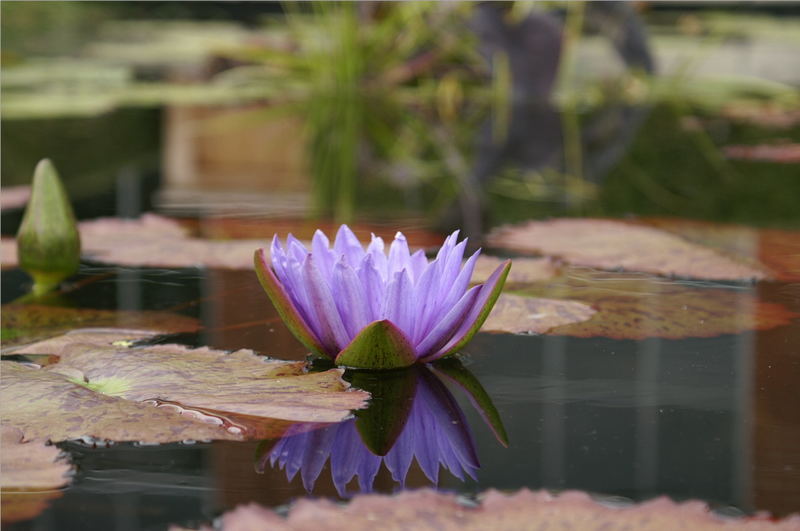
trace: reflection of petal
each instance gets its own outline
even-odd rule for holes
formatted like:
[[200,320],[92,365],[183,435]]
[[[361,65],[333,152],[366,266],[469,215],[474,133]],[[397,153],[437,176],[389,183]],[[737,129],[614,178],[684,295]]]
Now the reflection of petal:
[[285,469],[289,481],[300,471],[304,486],[310,493],[328,458],[333,482],[340,496],[346,496],[346,486],[357,476],[360,492],[370,492],[382,462],[385,464],[393,479],[403,485],[414,458],[430,482],[438,483],[440,465],[463,481],[468,476],[474,478],[479,465],[473,438],[462,412],[452,395],[438,378],[427,369],[413,373],[418,378],[415,394],[405,427],[384,457],[373,454],[363,442],[354,419],[314,431],[285,437],[276,444],[270,454],[270,464]]

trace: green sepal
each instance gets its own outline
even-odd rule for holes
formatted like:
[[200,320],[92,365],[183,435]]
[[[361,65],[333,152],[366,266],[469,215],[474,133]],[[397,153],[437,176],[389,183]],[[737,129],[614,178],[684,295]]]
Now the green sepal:
[[38,163],[34,172],[31,195],[17,235],[17,247],[20,267],[34,279],[34,293],[43,294],[53,289],[63,280],[77,272],[80,261],[80,238],[72,207],[65,189],[53,164],[46,158]]
[[508,447],[509,443],[508,436],[499,413],[488,394],[475,376],[463,366],[459,360],[454,358],[449,358],[436,361],[431,365],[436,372],[453,382],[466,392],[470,401],[478,411],[497,439],[503,446]]
[[406,425],[414,400],[420,368],[414,366],[409,368],[392,371],[346,371],[344,378],[356,388],[368,391],[371,396],[369,407],[355,412],[355,425],[364,444],[374,455],[385,456],[393,446]]
[[415,349],[406,335],[389,320],[379,320],[372,323],[364,328],[335,358],[336,365],[362,369],[393,369],[407,367],[415,363],[417,359]]
[[281,318],[292,333],[303,345],[314,353],[328,358],[332,357],[321,344],[293,304],[288,294],[275,275],[269,263],[264,249],[257,249],[254,255],[254,263],[259,282],[273,304]]

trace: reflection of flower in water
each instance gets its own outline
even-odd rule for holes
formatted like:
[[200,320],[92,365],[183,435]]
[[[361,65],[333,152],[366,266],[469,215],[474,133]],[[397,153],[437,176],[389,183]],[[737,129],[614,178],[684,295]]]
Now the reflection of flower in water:
[[290,481],[300,472],[304,487],[311,492],[328,458],[334,485],[341,496],[345,496],[347,484],[357,475],[360,491],[370,491],[382,462],[387,467],[393,479],[403,485],[414,457],[429,481],[437,484],[440,465],[463,481],[468,476],[474,478],[479,465],[473,438],[462,412],[452,395],[437,377],[428,368],[419,371],[412,404],[405,425],[393,445],[384,456],[377,455],[369,450],[363,441],[355,419],[314,431],[285,437],[276,444],[269,455],[270,465],[284,468]]

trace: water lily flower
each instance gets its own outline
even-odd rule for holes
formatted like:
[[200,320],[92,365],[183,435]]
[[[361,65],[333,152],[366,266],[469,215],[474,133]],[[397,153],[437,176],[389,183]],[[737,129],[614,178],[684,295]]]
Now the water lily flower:
[[310,251],[297,239],[289,234],[285,248],[276,235],[270,248],[271,261],[265,248],[255,252],[255,267],[261,284],[290,330],[312,352],[331,358],[338,365],[363,368],[380,369],[408,366],[418,361],[429,362],[455,353],[468,343],[486,319],[502,289],[511,264],[509,260],[500,265],[483,285],[468,287],[480,250],[462,264],[467,239],[458,242],[458,230],[447,237],[436,257],[430,262],[421,250],[411,254],[405,237],[398,231],[386,254],[383,240],[375,235],[365,249],[347,225],[341,225],[332,247],[327,237],[319,230],[314,234]]

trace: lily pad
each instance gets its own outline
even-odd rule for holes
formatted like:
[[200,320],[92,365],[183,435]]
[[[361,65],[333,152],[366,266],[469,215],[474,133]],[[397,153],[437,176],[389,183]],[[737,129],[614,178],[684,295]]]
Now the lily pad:
[[68,475],[72,467],[63,459],[62,453],[57,447],[47,445],[42,441],[23,441],[23,435],[21,431],[15,428],[3,425],[0,429],[3,450],[0,454],[0,462],[2,470],[0,477],[0,483],[5,497],[6,490],[52,490],[63,486],[70,482]]
[[[211,240],[190,237],[187,230],[176,221],[152,214],[146,214],[138,219],[103,218],[78,223],[82,247],[82,256],[95,261],[112,264],[146,267],[181,268],[188,267],[211,267],[223,269],[251,269],[253,250],[263,246],[263,240],[235,240],[231,241]],[[5,250],[11,240],[3,239],[3,268],[18,264],[16,253]]]
[[103,341],[62,343],[58,350],[59,362],[42,368],[36,368],[13,362],[2,362],[2,377],[0,413],[3,423],[18,428],[28,437],[57,441],[87,437],[120,441],[166,442],[190,439],[238,439],[280,436],[292,422],[337,422],[348,416],[351,410],[363,407],[369,394],[358,391],[348,391],[349,385],[341,379],[342,370],[334,369],[317,373],[305,373],[305,363],[269,360],[246,350],[229,353],[204,348],[189,349],[180,345],[125,346],[125,333],[109,346],[103,346],[110,336],[105,333]]
[[0,429],[2,440],[2,452],[0,452],[0,479],[2,506],[1,514],[3,523],[10,523],[30,519],[41,513],[48,505],[50,500],[60,497],[61,491],[57,490],[70,482],[69,474],[73,468],[66,462],[61,451],[55,446],[47,445],[42,441],[24,441],[21,430],[4,425]]
[[549,330],[547,334],[580,337],[602,337],[637,340],[654,337],[673,339],[692,337],[711,337],[754,330],[764,330],[786,325],[799,316],[780,304],[758,300],[751,290],[705,287],[688,283],[666,282],[661,279],[633,273],[615,273],[576,269],[569,269],[566,275],[548,283],[530,287],[518,293],[534,297],[563,298],[588,304],[597,312],[591,318],[582,322],[558,326]]
[[499,297],[492,312],[482,328],[484,332],[532,333],[540,334],[545,333],[553,328],[567,324],[583,322],[591,318],[596,312],[591,306],[577,301],[554,299],[537,298],[508,294],[504,294]]
[[6,211],[7,210],[21,209],[26,205],[31,194],[31,187],[27,185],[19,185],[21,186],[3,187],[0,191],[0,210]]
[[496,229],[487,237],[490,245],[521,252],[537,253],[560,258],[571,264],[609,270],[622,270],[652,273],[660,275],[713,280],[757,280],[767,278],[768,274],[765,268],[743,263],[716,250],[687,241],[675,235],[653,228],[617,221],[598,219],[556,219],[548,221],[535,221]]
[[112,327],[119,324],[126,328],[141,329],[156,329],[163,333],[193,332],[200,328],[199,322],[191,317],[164,312],[134,311],[117,311],[90,309],[67,308],[54,306],[19,304],[3,305],[1,314],[3,353],[10,347],[20,345],[59,335],[76,328],[89,327]]
[[[557,275],[559,271],[558,266],[550,258],[526,258],[518,257],[513,259],[513,265],[506,279],[506,285],[524,284],[547,280]],[[472,283],[484,283],[490,276],[505,260],[500,258],[481,254],[476,261],[472,279]]]
[[761,264],[766,268],[771,278],[782,281],[793,282],[800,280],[800,231],[795,231],[776,229],[760,229],[739,225],[670,218],[645,218],[637,221],[641,224],[654,227],[675,234],[692,242],[712,247],[737,258],[741,261],[756,265]]
[[300,499],[290,510],[286,518],[255,504],[241,506],[222,516],[222,529],[233,531],[249,529],[269,529],[279,531],[319,530],[320,522],[325,522],[325,529],[355,531],[375,529],[376,522],[380,522],[380,529],[494,530],[498,531],[546,529],[558,530],[577,529],[602,529],[606,531],[691,529],[697,531],[739,529],[755,531],[771,531],[796,530],[800,524],[800,515],[773,522],[766,514],[735,519],[716,516],[703,502],[695,501],[676,503],[664,497],[629,506],[614,506],[596,501],[583,491],[568,491],[555,495],[544,490],[534,491],[524,489],[510,495],[492,489],[484,493],[479,505],[466,505],[454,494],[424,489],[391,495],[358,495],[346,506],[326,500]]

